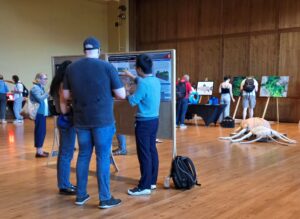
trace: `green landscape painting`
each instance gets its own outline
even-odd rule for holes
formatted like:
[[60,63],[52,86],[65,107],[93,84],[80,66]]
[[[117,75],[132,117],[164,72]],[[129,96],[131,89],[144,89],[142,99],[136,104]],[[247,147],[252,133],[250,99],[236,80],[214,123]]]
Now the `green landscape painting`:
[[233,78],[232,87],[233,96],[240,96],[241,94],[240,88],[241,82],[247,77],[243,76],[236,76]]
[[289,76],[263,76],[262,79],[261,83],[260,96],[263,97],[287,97],[288,86],[289,80]]

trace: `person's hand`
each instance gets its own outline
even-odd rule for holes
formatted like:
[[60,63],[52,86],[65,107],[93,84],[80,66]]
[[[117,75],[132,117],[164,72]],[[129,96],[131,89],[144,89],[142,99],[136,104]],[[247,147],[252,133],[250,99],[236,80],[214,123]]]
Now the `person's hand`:
[[136,76],[132,74],[132,73],[127,70],[124,70],[124,71],[119,74],[119,75],[124,76],[131,77],[129,78],[135,79]]

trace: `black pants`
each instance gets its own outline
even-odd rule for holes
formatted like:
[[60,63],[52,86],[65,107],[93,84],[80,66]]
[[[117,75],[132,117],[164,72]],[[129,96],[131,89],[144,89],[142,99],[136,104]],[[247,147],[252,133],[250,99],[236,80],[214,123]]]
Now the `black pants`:
[[140,169],[141,177],[137,188],[144,189],[150,189],[151,185],[155,185],[157,180],[159,163],[157,150],[156,145],[156,139],[158,127],[159,119],[152,119],[154,120],[140,121],[136,121],[135,133],[138,159],[140,164]]

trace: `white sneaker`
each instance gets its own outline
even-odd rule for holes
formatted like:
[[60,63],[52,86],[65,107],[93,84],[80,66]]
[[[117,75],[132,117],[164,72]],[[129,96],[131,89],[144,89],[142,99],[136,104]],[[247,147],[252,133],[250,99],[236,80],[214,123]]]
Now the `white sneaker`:
[[182,124],[178,127],[181,129],[186,129],[188,127],[184,124]]
[[152,185],[151,186],[151,190],[154,190],[158,187],[154,184]]
[[149,189],[143,189],[143,190],[137,187],[136,187],[132,189],[130,189],[128,190],[128,194],[134,196],[146,195],[150,195],[151,194],[151,190]]
[[1,122],[2,124],[6,124],[8,122],[4,119],[2,119]]
[[23,120],[14,120],[13,123],[16,124],[23,124],[24,123]]

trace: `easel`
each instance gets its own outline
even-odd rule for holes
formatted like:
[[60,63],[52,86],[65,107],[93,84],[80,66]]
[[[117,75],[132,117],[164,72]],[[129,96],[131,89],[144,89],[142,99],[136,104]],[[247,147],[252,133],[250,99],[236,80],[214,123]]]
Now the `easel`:
[[[277,123],[279,123],[279,102],[277,96],[276,99],[276,109],[277,113],[276,111],[277,115]],[[262,117],[264,120],[268,106],[269,105],[270,97],[268,97],[264,110]]]
[[240,95],[238,98],[238,99],[234,112],[233,117],[233,121],[235,119],[238,108],[240,103],[241,97]]
[[[47,167],[50,163],[50,161],[53,157],[57,157],[59,152],[59,131],[57,125],[57,120],[58,116],[53,116],[54,126],[54,135],[52,147],[47,160]],[[114,167],[116,172],[120,171],[117,165],[112,152],[111,153],[110,157],[111,165],[115,166]]]
[[[201,103],[202,97],[204,95],[201,95],[198,103],[199,105]],[[205,77],[204,81],[206,82],[210,81],[208,79],[208,77]],[[210,99],[210,95],[207,95],[207,99],[208,97],[207,102],[208,103]],[[206,96],[206,95],[205,94],[205,96]]]

